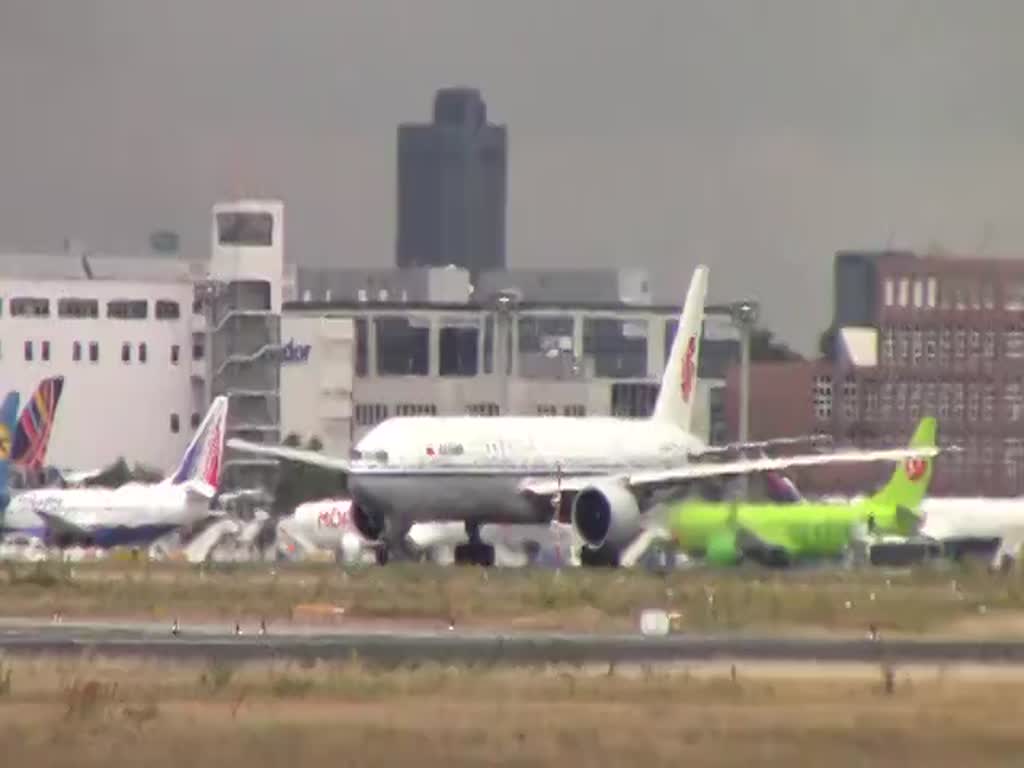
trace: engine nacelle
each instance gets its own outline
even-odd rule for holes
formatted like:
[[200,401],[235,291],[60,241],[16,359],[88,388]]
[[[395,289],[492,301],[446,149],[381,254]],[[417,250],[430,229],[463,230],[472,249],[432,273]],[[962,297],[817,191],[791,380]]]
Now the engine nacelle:
[[609,481],[586,486],[578,492],[574,500],[571,514],[574,529],[587,545],[595,549],[599,548],[607,543],[615,547],[625,547],[641,530],[639,505],[634,495],[624,486]]
[[728,566],[737,564],[742,558],[737,542],[735,532],[731,530],[724,530],[711,535],[707,543],[705,558],[710,564],[721,566]]
[[360,505],[353,502],[350,508],[350,518],[357,531],[369,542],[378,542],[383,535],[385,527],[383,521],[377,516],[367,511]]

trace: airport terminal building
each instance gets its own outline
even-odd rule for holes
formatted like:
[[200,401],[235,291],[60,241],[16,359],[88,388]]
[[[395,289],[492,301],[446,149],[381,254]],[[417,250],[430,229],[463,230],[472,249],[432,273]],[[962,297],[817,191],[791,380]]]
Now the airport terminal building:
[[[55,254],[0,254],[0,375],[26,400],[43,377],[62,375],[66,380],[50,440],[48,465],[92,470],[122,458],[169,472],[178,461],[213,396],[232,395],[227,435],[274,443],[291,434],[306,443],[316,438],[327,452],[347,456],[354,442],[389,416],[421,414],[617,415],[641,418],[651,411],[680,308],[651,305],[645,277],[636,270],[490,272],[477,277],[486,290],[472,290],[468,269],[445,267],[379,270],[320,269],[285,266],[284,211],[280,201],[239,201],[217,204],[211,215],[211,251],[200,258],[148,254],[114,257],[73,250]],[[707,321],[702,352],[696,431],[708,440],[722,438],[725,426],[721,399],[726,368],[738,351],[731,328]],[[227,489],[272,486],[277,462],[229,453],[224,465]],[[581,284],[591,298],[579,302]]]

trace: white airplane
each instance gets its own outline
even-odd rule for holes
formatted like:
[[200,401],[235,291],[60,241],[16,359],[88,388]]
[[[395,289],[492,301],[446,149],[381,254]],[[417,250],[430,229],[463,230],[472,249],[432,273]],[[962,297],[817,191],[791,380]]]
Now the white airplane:
[[[955,557],[974,551],[992,553],[994,566],[1001,564],[1005,558],[1017,559],[1024,541],[1024,497],[927,497],[918,508],[924,519],[917,538],[933,541],[941,545],[945,554]],[[804,500],[799,491],[789,478],[781,478],[790,490],[784,501],[795,502]],[[823,496],[820,500],[841,503],[856,503],[864,498],[861,494],[852,497],[838,496]]]
[[641,532],[641,516],[663,491],[680,490],[691,481],[772,469],[850,461],[894,460],[934,454],[934,449],[898,449],[696,463],[691,460],[717,452],[690,432],[708,268],[700,265],[694,272],[651,418],[645,419],[598,417],[495,416],[443,416],[397,417],[383,421],[358,442],[349,460],[285,446],[269,446],[236,439],[228,440],[228,447],[245,452],[312,464],[346,473],[352,500],[352,519],[363,537],[398,549],[409,527],[416,522],[457,520],[464,523],[469,542],[456,548],[456,561],[488,565],[494,562],[494,547],[481,541],[480,526],[487,523],[547,524],[552,519],[555,500],[572,495],[571,523],[586,546],[580,557],[584,564],[616,563],[620,551]]
[[367,538],[360,532],[353,519],[351,501],[347,499],[325,499],[299,504],[291,515],[280,519],[276,529],[278,550],[289,556],[306,555],[317,550],[335,552],[338,561],[351,564],[364,562],[370,557],[379,562],[380,543]]
[[219,488],[228,400],[222,396],[215,399],[176,469],[161,482],[152,484],[129,483],[117,488],[49,489],[30,490],[13,497],[2,519],[3,532],[38,536],[52,546],[63,548],[78,545],[103,548],[121,545],[147,544],[174,530],[190,525],[211,514],[210,503]]

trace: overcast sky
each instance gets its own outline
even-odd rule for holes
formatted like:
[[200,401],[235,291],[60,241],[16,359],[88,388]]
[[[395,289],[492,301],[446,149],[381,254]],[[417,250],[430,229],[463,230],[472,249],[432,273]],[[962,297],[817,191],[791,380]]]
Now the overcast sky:
[[765,303],[765,323],[806,351],[831,317],[831,262],[836,249],[893,246],[1002,254],[1024,254],[1024,45],[1024,4],[1015,0],[706,0],[176,0],[0,0],[0,249],[51,249],[71,235],[101,250],[140,251],[153,228],[176,228],[191,252],[207,252],[209,206],[221,195],[268,195],[286,200],[287,255],[298,262],[388,266],[394,258],[396,124],[428,118],[434,89],[449,84],[481,87],[491,118],[510,127],[509,266],[649,265],[664,298],[681,297],[694,263],[710,264],[712,299],[754,297]]

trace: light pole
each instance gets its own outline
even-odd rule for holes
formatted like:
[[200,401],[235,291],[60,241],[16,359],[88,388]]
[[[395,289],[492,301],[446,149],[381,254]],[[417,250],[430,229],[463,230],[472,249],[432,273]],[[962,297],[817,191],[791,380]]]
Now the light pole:
[[[738,441],[742,444],[749,441],[749,416],[750,394],[749,380],[750,374],[750,348],[752,331],[757,322],[759,313],[759,306],[755,301],[735,302],[732,306],[732,322],[738,328],[740,335],[740,379]],[[740,489],[742,497],[747,497],[748,479],[745,474],[740,477]]]
[[[509,382],[512,364],[513,316],[514,310],[518,302],[515,293],[508,291],[503,291],[496,297],[495,350],[495,358],[501,362],[501,366],[498,372],[501,392],[501,415],[508,415],[510,398],[509,389]],[[497,355],[497,349],[500,345],[501,353]]]

